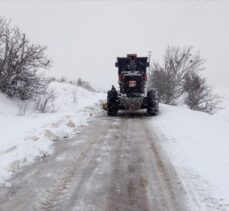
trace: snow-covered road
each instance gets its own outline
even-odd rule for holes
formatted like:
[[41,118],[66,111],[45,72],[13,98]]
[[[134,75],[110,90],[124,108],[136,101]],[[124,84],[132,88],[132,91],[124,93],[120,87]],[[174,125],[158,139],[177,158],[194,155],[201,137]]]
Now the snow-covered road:
[[63,142],[57,142],[55,146],[55,151],[52,155],[45,157],[31,166],[24,167],[23,171],[16,174],[11,178],[9,182],[12,186],[1,188],[0,194],[0,210],[4,211],[39,210],[82,210],[86,211],[99,210],[110,211],[114,210],[127,211],[151,210],[162,211],[172,210],[176,211],[195,210],[182,186],[180,179],[163,150],[157,137],[147,124],[154,117],[149,117],[139,114],[131,115],[122,114],[116,117],[107,117],[103,111],[99,116],[92,121],[88,127],[83,129],[80,134],[71,140]]

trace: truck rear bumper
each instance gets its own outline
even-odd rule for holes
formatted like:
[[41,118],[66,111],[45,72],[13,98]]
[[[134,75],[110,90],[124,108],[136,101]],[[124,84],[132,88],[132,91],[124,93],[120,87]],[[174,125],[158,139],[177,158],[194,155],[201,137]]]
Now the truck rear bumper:
[[138,110],[142,108],[145,108],[145,98],[143,97],[131,97],[133,98],[125,97],[120,97],[120,105],[121,107],[119,108],[126,110]]

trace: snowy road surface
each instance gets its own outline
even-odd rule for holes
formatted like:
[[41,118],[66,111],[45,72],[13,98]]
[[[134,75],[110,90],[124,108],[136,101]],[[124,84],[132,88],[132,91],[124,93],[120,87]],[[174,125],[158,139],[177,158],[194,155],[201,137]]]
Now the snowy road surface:
[[20,172],[14,175],[9,182],[9,187],[1,187],[0,194],[0,211],[60,210],[89,211],[95,210],[102,211],[145,211],[149,210],[158,211],[184,211],[189,210],[187,205],[186,194],[182,187],[182,184],[175,170],[160,146],[160,141],[148,127],[148,121],[154,118],[141,115],[132,115],[122,114],[116,117],[108,117],[103,113],[85,128],[74,139],[56,143],[54,155],[45,157],[31,166],[26,167]]

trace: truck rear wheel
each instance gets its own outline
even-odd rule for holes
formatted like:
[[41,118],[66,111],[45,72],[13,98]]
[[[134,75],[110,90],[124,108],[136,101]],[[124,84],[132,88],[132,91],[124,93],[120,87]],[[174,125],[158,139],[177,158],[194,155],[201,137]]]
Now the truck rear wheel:
[[107,112],[108,116],[115,116],[117,114],[118,110],[118,104],[117,100],[118,100],[117,92],[116,92],[112,90],[110,90],[109,92],[108,90],[107,97]]
[[147,92],[147,113],[152,116],[154,116],[158,115],[159,111],[159,102],[158,95],[156,90],[151,90]]

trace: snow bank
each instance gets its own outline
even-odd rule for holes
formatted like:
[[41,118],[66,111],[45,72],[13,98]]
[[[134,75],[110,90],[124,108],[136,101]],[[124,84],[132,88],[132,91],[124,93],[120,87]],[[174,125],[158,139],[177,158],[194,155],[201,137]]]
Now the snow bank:
[[[88,121],[93,117],[94,113],[98,107],[94,105],[101,99],[105,98],[104,94],[90,92],[82,88],[67,84],[55,82],[50,84],[50,89],[52,89],[56,92],[57,96],[55,103],[56,113],[36,113],[33,108],[34,106],[32,102],[23,102],[19,100],[11,99],[0,93],[0,126],[1,130],[0,137],[0,184],[5,182],[7,178],[8,178],[23,165],[28,165],[36,159],[49,154],[53,151],[53,142],[70,138],[79,132],[79,127],[86,126]],[[77,102],[73,102],[73,96],[76,93]]]
[[229,122],[220,115],[214,115],[212,116],[205,113],[193,111],[186,108],[165,105],[161,105],[160,109],[161,109],[159,116],[150,120],[150,124],[155,128],[158,135],[163,137],[161,139],[164,146],[174,165],[178,170],[184,180],[185,185],[193,188],[197,194],[197,197],[201,204],[206,204],[207,208],[206,210],[229,210],[229,130]]

